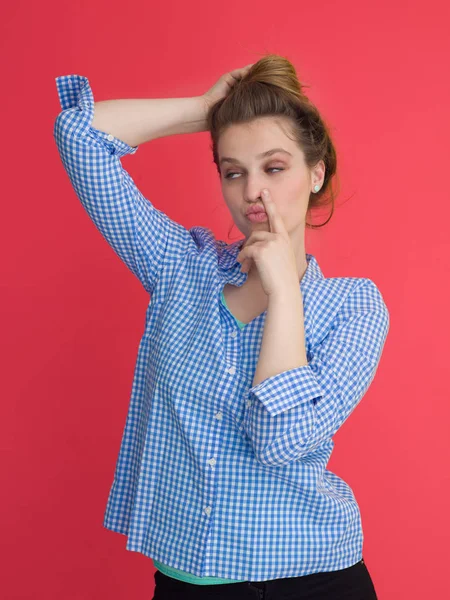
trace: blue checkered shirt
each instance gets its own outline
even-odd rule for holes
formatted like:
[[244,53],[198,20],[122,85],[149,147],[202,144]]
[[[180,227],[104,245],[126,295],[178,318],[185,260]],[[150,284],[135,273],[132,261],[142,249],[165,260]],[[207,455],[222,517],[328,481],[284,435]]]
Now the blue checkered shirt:
[[104,527],[127,536],[126,548],[196,576],[258,581],[345,569],[362,559],[363,532],[359,507],[349,484],[326,468],[334,446],[333,437],[361,401],[375,375],[389,328],[389,313],[377,285],[368,278],[324,277],[314,256],[307,253],[307,270],[299,283],[304,304],[305,336],[308,364],[271,376],[252,388],[264,327],[266,311],[241,328],[220,298],[225,283],[241,287],[247,278],[236,259],[244,239],[229,244],[216,238],[210,229],[198,226],[188,229],[171,219],[143,196],[119,159],[138,150],[115,137],[92,127],[94,99],[87,77],[70,75],[55,78],[62,110],[55,119],[54,136],[61,160],[80,202],[103,237],[150,294],[143,335],[140,340],[128,414],[104,518]]

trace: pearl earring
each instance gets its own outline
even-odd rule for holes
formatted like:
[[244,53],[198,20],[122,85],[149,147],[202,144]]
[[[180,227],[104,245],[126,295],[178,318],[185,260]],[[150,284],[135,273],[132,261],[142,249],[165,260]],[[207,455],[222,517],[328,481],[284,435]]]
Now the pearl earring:
[[319,185],[315,185],[314,187],[314,191],[317,192],[320,188],[320,186]]

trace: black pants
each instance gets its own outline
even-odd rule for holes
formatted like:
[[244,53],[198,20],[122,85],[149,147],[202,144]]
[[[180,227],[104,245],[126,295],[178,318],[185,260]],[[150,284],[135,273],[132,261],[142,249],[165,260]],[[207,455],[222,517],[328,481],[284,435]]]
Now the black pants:
[[226,584],[198,585],[185,582],[167,576],[157,569],[155,573],[155,587],[153,600],[274,600],[377,600],[375,588],[363,558],[361,561],[348,568],[331,572],[315,573],[300,577],[284,578],[259,582],[253,581]]

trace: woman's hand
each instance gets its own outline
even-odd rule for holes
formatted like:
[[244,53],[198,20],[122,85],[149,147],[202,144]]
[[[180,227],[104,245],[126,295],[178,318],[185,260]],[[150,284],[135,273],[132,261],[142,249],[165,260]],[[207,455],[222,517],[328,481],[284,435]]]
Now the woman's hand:
[[208,110],[215,103],[225,97],[233,87],[235,83],[243,77],[254,63],[253,63],[243,67],[223,74],[215,84],[206,92],[201,96],[205,103]]
[[[238,263],[253,260],[258,271],[264,292],[269,296],[277,294],[283,294],[287,289],[299,286],[299,277],[295,254],[290,238],[281,216],[278,212],[269,192],[265,196],[264,189],[261,196],[268,218],[270,231],[253,231],[237,256]],[[241,267],[241,271],[246,272],[248,265]]]

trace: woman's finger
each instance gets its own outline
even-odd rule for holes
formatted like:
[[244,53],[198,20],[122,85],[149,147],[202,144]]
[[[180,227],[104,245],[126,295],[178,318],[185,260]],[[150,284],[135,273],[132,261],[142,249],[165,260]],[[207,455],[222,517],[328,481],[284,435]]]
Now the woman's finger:
[[233,78],[238,79],[239,79],[245,75],[253,64],[253,63],[241,68],[237,69],[230,72],[230,74]]
[[241,272],[246,272],[249,270],[250,270],[251,263],[251,259],[249,258],[245,258],[241,266]]

